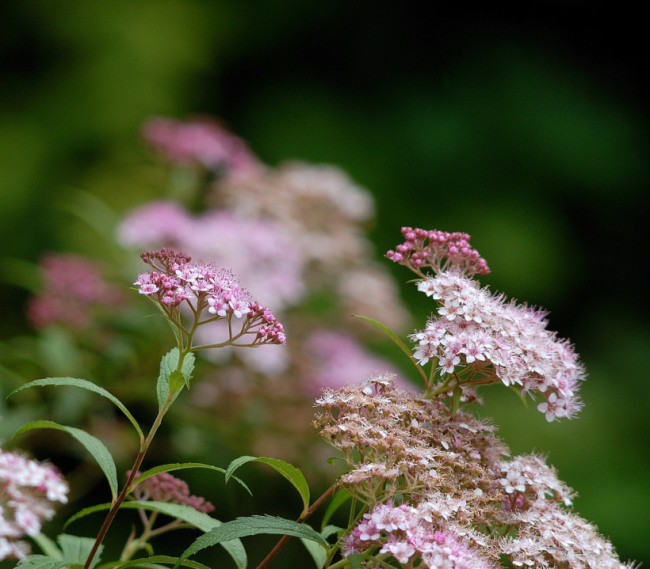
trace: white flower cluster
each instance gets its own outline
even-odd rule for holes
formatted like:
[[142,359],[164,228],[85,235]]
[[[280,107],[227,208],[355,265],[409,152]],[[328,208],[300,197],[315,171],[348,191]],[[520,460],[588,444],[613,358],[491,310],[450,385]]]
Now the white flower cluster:
[[33,536],[39,533],[43,522],[52,518],[55,512],[54,503],[67,503],[68,486],[62,476],[53,466],[30,459],[21,454],[0,450],[0,560],[11,558],[23,559],[29,552],[29,544],[20,539],[26,535]]
[[523,393],[537,392],[545,398],[537,407],[550,420],[573,417],[582,406],[578,396],[579,385],[585,378],[584,369],[571,345],[548,330],[545,312],[507,300],[501,295],[494,295],[460,272],[452,270],[423,280],[418,285],[418,289],[438,302],[438,315],[429,320],[424,329],[412,335],[412,340],[417,343],[413,357],[423,366],[431,360],[436,362],[441,374],[459,373],[469,386],[497,382],[518,387]]

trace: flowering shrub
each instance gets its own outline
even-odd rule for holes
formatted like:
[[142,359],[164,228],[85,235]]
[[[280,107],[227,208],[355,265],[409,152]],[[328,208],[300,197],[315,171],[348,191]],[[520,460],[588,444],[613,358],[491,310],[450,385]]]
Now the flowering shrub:
[[[467,234],[403,227],[403,242],[385,255],[417,274],[417,289],[432,300],[435,311],[422,328],[409,336],[411,347],[392,329],[406,322],[390,278],[378,265],[364,261],[371,249],[361,227],[373,211],[369,196],[337,169],[293,164],[273,170],[254,158],[243,142],[217,124],[203,119],[187,124],[157,118],[144,128],[148,143],[174,167],[198,172],[209,203],[198,215],[172,201],[156,201],[130,212],[116,230],[121,244],[152,249],[140,254],[148,270],[129,275],[138,302],[121,312],[116,301],[115,335],[136,346],[146,338],[139,354],[145,361],[151,350],[150,322],[119,335],[117,323],[128,331],[129,312],[148,301],[173,334],[173,344],[160,359],[157,381],[137,380],[143,394],[133,399],[132,380],[116,394],[96,381],[60,375],[26,382],[12,392],[31,393],[35,387],[72,388],[101,402],[122,420],[110,424],[135,434],[137,445],[105,444],[100,431],[47,420],[32,420],[17,430],[17,435],[43,429],[62,431],[76,440],[95,462],[110,491],[110,501],[81,508],[67,520],[66,531],[88,517],[102,515],[103,522],[93,537],[62,534],[54,541],[40,534],[42,522],[53,517],[53,502],[67,502],[67,486],[58,471],[15,453],[0,451],[0,558],[18,558],[18,567],[37,569],[207,568],[195,555],[219,544],[239,569],[248,567],[248,553],[239,539],[263,533],[282,536],[257,567],[272,565],[290,537],[301,538],[318,569],[400,568],[465,569],[528,567],[555,568],[632,568],[618,559],[612,545],[571,509],[574,493],[540,454],[514,456],[498,437],[496,427],[472,412],[486,386],[504,386],[534,400],[548,421],[573,418],[582,407],[578,392],[586,373],[571,345],[547,330],[546,314],[483,289],[475,278],[490,271]],[[253,400],[266,413],[257,437],[277,446],[279,458],[246,454],[219,465],[191,460],[167,463],[155,447],[175,409],[188,425],[199,411],[221,404],[211,435],[216,443],[234,416],[232,433],[242,425],[238,414]],[[269,467],[296,489],[303,508],[292,520],[270,515],[253,515],[222,522],[213,517],[214,504],[191,493],[188,484],[170,473],[193,468],[249,488],[235,473],[252,461]],[[316,395],[314,425],[321,438],[336,451],[341,470],[320,497],[313,501],[306,475],[287,460],[292,426],[309,421]],[[363,329],[385,333],[404,353],[421,386],[403,379],[398,368],[363,348]],[[135,510],[139,519],[117,554],[103,542],[125,510]],[[173,554],[156,554],[158,536],[189,527],[202,535]],[[41,327],[62,323],[71,334],[82,335],[88,323],[69,320],[64,312],[36,321]],[[84,357],[97,377],[107,378],[101,346],[94,345],[94,357]],[[294,446],[310,460],[328,458],[310,444]],[[367,314],[350,324],[340,314],[359,307]],[[80,294],[80,300],[92,309],[106,297]],[[141,425],[142,402],[152,411],[147,429]],[[325,505],[320,527],[311,527],[312,516]],[[43,554],[31,554],[25,536],[31,537]],[[117,463],[128,460],[125,476],[120,480]],[[322,471],[310,469],[321,482]]]

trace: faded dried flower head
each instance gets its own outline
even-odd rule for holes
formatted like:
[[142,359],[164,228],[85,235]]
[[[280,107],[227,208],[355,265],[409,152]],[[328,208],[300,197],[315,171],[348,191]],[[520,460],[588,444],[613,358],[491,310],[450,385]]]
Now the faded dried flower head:
[[462,411],[452,414],[444,402],[397,390],[389,376],[376,376],[360,386],[325,391],[318,400],[315,424],[327,442],[341,451],[348,470],[339,480],[369,510],[345,538],[344,555],[363,553],[370,568],[374,560],[394,560],[406,567],[443,567],[448,568],[515,567],[632,569],[633,565],[620,563],[611,544],[591,525],[568,510],[574,493],[540,455],[526,455],[510,458],[508,450],[496,436],[494,427]]
[[494,434],[496,428],[462,411],[451,417],[448,408],[439,400],[424,399],[419,395],[394,388],[392,376],[374,376],[361,386],[350,386],[337,390],[326,389],[316,402],[317,408],[315,424],[327,442],[341,451],[349,467],[349,471],[341,477],[341,483],[370,503],[387,500],[397,494],[407,496],[410,502],[425,502],[434,490],[444,489],[447,497],[462,500],[474,500],[477,505],[472,512],[458,511],[459,517],[468,522],[467,515],[473,516],[476,522],[485,512],[485,508],[499,509],[506,496],[496,477],[507,450]]

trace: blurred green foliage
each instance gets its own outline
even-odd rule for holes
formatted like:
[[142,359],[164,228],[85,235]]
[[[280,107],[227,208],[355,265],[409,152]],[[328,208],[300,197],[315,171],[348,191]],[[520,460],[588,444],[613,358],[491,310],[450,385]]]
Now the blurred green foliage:
[[[580,491],[576,508],[612,539],[622,557],[650,562],[649,410],[650,394],[645,358],[650,352],[645,255],[648,203],[648,125],[640,52],[609,14],[585,27],[577,26],[580,3],[552,18],[539,12],[521,20],[485,13],[442,13],[432,22],[418,8],[380,7],[373,3],[219,0],[62,1],[28,0],[0,4],[0,60],[3,70],[0,98],[0,224],[3,246],[1,339],[26,331],[23,308],[33,276],[19,261],[35,261],[48,249],[107,255],[100,238],[70,214],[80,189],[98,196],[119,213],[154,196],[161,177],[146,161],[138,140],[139,123],[151,115],[211,114],[220,117],[270,165],[292,158],[337,164],[374,193],[379,211],[373,234],[379,252],[397,243],[401,224],[469,232],[494,272],[485,282],[507,294],[551,310],[551,328],[574,341],[591,375],[583,390],[586,407],[579,420],[551,425],[507,394],[490,394],[484,413],[494,417],[513,452],[546,451],[563,479]],[[406,287],[404,293],[421,325],[430,307]]]

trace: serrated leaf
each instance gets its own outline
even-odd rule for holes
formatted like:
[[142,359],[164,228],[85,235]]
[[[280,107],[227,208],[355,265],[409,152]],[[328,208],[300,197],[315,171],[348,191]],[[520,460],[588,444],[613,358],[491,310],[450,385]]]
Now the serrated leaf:
[[[127,561],[122,561],[110,562],[97,567],[97,569],[112,569],[135,568],[150,568],[164,566],[157,564],[174,565],[178,560],[179,558],[161,555],[151,556],[152,557],[138,559]],[[183,567],[187,567],[191,569],[211,569],[204,564],[190,560],[185,560],[181,563]]]
[[335,512],[347,501],[352,497],[349,491],[344,488],[342,488],[336,492],[330,501],[323,515],[323,518],[321,523],[323,527],[327,525]]
[[262,534],[284,535],[306,539],[317,542],[327,549],[329,547],[326,541],[314,530],[309,526],[287,519],[269,516],[251,516],[224,523],[220,526],[213,529],[197,539],[189,548],[185,550],[179,559],[179,563],[173,567],[179,567],[181,561],[206,548],[223,542],[244,537]]
[[354,316],[369,323],[381,331],[406,355],[409,360],[415,367],[419,374],[423,379],[426,386],[428,382],[428,379],[423,369],[412,356],[412,351],[396,333],[380,322],[369,317],[354,314]]
[[[193,468],[200,468],[212,470],[225,474],[227,472],[223,468],[201,463],[196,463],[192,462],[190,463],[177,463],[161,465],[150,469],[140,474],[133,482],[133,489],[138,484],[153,476],[154,476],[163,472],[169,472],[177,470]],[[240,479],[236,477],[232,477],[243,486],[250,495],[253,495],[247,485]]]
[[[199,511],[189,506],[164,502],[146,501],[126,501],[121,505],[121,509],[142,509],[161,513],[179,519],[204,532],[208,532],[223,525],[222,522],[205,513]],[[244,547],[236,537],[231,540],[221,542],[222,547],[227,551],[235,563],[238,569],[244,569],[247,564],[247,557]],[[75,521],[93,513],[110,509],[111,504],[100,504],[82,510],[66,521],[66,527]]]
[[296,467],[282,460],[273,458],[248,456],[242,456],[233,460],[228,467],[225,476],[227,482],[234,472],[243,465],[250,462],[259,462],[270,466],[289,481],[297,490],[303,502],[303,513],[308,509],[310,500],[310,491],[309,486],[302,472]]
[[55,422],[47,420],[38,420],[26,424],[21,427],[14,433],[14,437],[31,430],[45,428],[58,430],[66,432],[80,442],[93,457],[106,477],[110,488],[113,500],[116,500],[118,486],[116,468],[115,464],[111,455],[107,448],[100,440],[80,429],[61,425]]
[[40,555],[31,555],[20,561],[16,567],[19,567],[23,569],[83,569],[83,565],[54,559],[48,556]]
[[89,381],[83,379],[67,377],[49,377],[32,381],[13,390],[7,397],[8,398],[18,392],[32,387],[43,386],[72,386],[87,390],[97,394],[111,401],[124,414],[134,427],[141,439],[144,438],[143,432],[135,419],[122,402],[109,392],[101,387]]
[[[95,539],[84,537],[74,536],[66,534],[62,534],[58,536],[57,540],[61,549],[64,560],[70,563],[76,563],[83,566],[94,544]],[[103,545],[100,545],[90,566],[90,569],[94,568],[98,563],[103,549]]]

